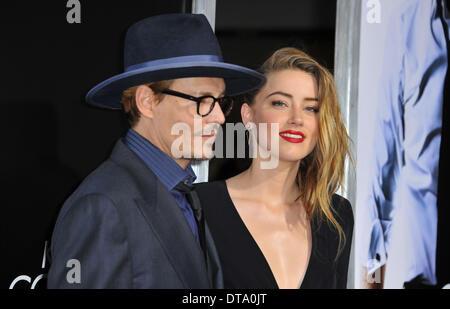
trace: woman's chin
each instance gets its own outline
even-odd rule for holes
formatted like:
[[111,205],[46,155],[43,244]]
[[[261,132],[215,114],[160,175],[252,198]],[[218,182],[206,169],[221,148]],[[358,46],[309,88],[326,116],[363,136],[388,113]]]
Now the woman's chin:
[[286,152],[284,153],[280,153],[279,156],[279,161],[282,162],[296,163],[300,161],[306,157],[308,155],[306,154],[297,152],[293,153]]

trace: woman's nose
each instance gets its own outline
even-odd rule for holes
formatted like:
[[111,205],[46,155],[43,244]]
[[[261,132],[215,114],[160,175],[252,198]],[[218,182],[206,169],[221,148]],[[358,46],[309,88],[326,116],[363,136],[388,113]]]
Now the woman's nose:
[[297,125],[302,125],[303,123],[303,112],[301,108],[299,107],[294,107],[291,109],[290,122],[291,123]]

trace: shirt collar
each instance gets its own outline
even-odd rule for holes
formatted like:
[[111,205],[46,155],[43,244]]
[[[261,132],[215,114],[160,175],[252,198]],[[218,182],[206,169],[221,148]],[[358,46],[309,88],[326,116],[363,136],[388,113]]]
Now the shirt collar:
[[139,156],[153,172],[162,183],[166,186],[169,191],[173,189],[179,182],[184,181],[188,185],[192,185],[196,178],[196,176],[190,164],[184,169],[179,165],[168,155],[161,150],[134,130],[135,129],[130,128],[125,137],[125,142],[128,147]]

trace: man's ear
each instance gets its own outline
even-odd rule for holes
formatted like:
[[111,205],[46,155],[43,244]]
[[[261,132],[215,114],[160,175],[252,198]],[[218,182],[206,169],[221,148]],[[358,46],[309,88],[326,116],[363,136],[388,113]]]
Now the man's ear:
[[249,123],[253,122],[253,112],[251,108],[247,103],[243,103],[241,107],[241,116],[243,124],[246,125]]
[[141,115],[148,118],[153,118],[154,114],[154,109],[156,105],[156,95],[153,90],[149,87],[145,85],[141,85],[137,87],[135,95],[136,105]]

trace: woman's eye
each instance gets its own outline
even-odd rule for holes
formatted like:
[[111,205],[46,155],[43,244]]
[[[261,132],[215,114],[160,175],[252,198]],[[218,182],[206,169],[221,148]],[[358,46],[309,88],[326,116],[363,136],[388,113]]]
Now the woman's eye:
[[306,110],[311,112],[318,113],[319,112],[319,108],[313,107],[307,107]]
[[272,104],[274,106],[286,106],[286,103],[285,103],[281,101],[273,101]]

